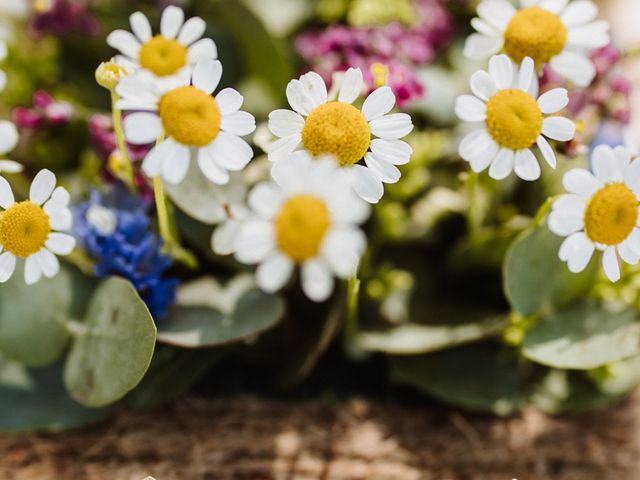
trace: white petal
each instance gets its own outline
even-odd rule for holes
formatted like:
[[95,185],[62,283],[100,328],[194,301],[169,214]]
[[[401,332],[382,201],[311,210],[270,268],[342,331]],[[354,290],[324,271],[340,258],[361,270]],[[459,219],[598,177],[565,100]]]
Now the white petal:
[[222,75],[222,65],[220,61],[208,58],[198,61],[193,71],[192,81],[194,86],[208,94],[212,94],[218,85]]
[[288,137],[292,135],[300,135],[304,126],[304,120],[302,116],[290,110],[282,109],[273,111],[269,115],[269,121],[268,125],[271,132],[276,136],[281,138]]
[[71,213],[69,209],[62,209],[55,212],[49,214],[49,219],[52,230],[65,231],[70,229],[72,225],[72,217]]
[[50,278],[54,277],[59,271],[60,267],[59,262],[55,255],[45,248],[43,248],[38,252],[34,256],[39,265],[41,270],[45,277]]
[[227,132],[221,131],[212,144],[208,147],[211,155],[219,165],[231,171],[238,171],[243,169],[253,157],[253,150],[247,142],[235,135]]
[[216,160],[212,157],[208,148],[201,148],[198,153],[198,164],[201,170],[207,179],[217,185],[224,185],[228,183],[230,178],[228,171],[220,166]]
[[590,0],[575,0],[569,4],[560,16],[561,20],[565,27],[569,29],[575,26],[587,23],[595,19],[598,13],[598,9],[594,3]]
[[247,221],[241,227],[238,236],[237,246],[235,255],[237,260],[242,263],[251,264],[255,264],[261,262],[275,248],[273,227],[270,223],[263,221]]
[[260,216],[266,219],[271,219],[279,210],[284,200],[283,196],[277,185],[271,182],[261,182],[253,188],[248,197],[248,203],[251,209]]
[[489,73],[493,80],[498,90],[511,88],[513,84],[513,80],[514,70],[512,60],[506,55],[496,55],[491,58],[489,64]]
[[609,280],[613,282],[617,282],[620,278],[620,266],[617,258],[616,251],[615,247],[611,246],[605,249],[602,259],[602,263],[605,273]]
[[115,30],[109,34],[106,40],[107,44],[113,48],[119,50],[120,52],[128,57],[137,59],[141,46],[135,36],[129,32],[124,30]]
[[70,201],[70,195],[68,191],[63,187],[59,186],[53,192],[49,200],[44,204],[43,208],[45,212],[49,214],[57,212],[62,210],[67,209]]
[[503,148],[498,153],[489,170],[489,176],[494,179],[501,180],[509,176],[513,169],[515,157],[515,152],[512,150]]
[[490,37],[494,37],[499,36],[502,32],[494,26],[488,22],[480,18],[476,17],[471,20],[471,26],[479,33]]
[[341,102],[349,103],[349,104],[353,103],[358,96],[362,93],[364,86],[362,71],[358,68],[349,68],[344,74],[340,88],[338,99]]
[[203,59],[213,59],[217,58],[217,49],[216,45],[212,39],[208,38],[204,38],[197,41],[188,48],[188,62],[192,65]]
[[166,7],[162,14],[161,21],[161,29],[162,36],[169,38],[175,38],[183,24],[184,20],[184,13],[182,9],[178,7],[169,5],[171,6]]
[[374,154],[370,153],[365,155],[365,163],[378,177],[383,183],[396,183],[400,179],[401,175],[400,171],[392,164],[383,160],[378,159]]
[[178,36],[177,41],[181,44],[187,46],[198,40],[202,37],[205,32],[206,28],[206,23],[202,18],[198,17],[192,17],[185,22]]
[[256,274],[256,280],[261,289],[268,293],[272,293],[281,289],[287,282],[290,278],[295,264],[283,254],[277,254],[272,257],[268,258],[257,267]]
[[625,173],[625,184],[630,188],[638,195],[640,192],[640,158],[636,158],[628,167]]
[[347,278],[355,273],[360,257],[366,246],[366,238],[361,230],[354,228],[342,228],[340,229],[332,229],[327,235],[323,243],[322,250],[323,255],[336,275],[341,278]]
[[606,183],[611,182],[622,182],[624,179],[624,169],[619,168],[617,160],[613,150],[609,145],[599,145],[593,150],[592,161],[592,168],[595,175],[599,180]]
[[494,157],[497,152],[497,146],[495,142],[484,128],[482,128],[471,132],[464,137],[459,146],[458,151],[460,156],[467,161],[471,161],[472,159],[482,155],[488,150],[494,150],[493,155]]
[[32,183],[30,189],[30,200],[37,205],[42,205],[51,196],[56,184],[56,177],[49,169],[43,169],[37,174]]
[[297,134],[282,138],[272,143],[267,147],[268,159],[272,162],[278,162],[286,159],[292,154],[301,142],[301,134]]
[[299,151],[285,159],[274,164],[271,170],[271,175],[273,179],[283,191],[290,194],[295,193],[304,187],[304,181],[308,174],[311,166],[314,161],[306,151]]
[[624,242],[617,246],[617,251],[623,261],[627,263],[632,265],[636,265],[640,259],[640,255],[634,251],[631,247],[629,243],[625,240]]
[[250,113],[243,111],[238,111],[230,114],[222,116],[221,127],[222,130],[238,136],[244,136],[250,134],[255,131],[256,125],[255,118]]
[[599,20],[586,25],[578,26],[568,29],[567,43],[573,46],[590,49],[597,49],[605,46],[610,42],[609,29],[609,25],[607,21]]
[[235,253],[238,235],[241,227],[241,223],[235,220],[229,219],[216,227],[212,236],[212,243],[211,241],[212,250],[218,255],[229,255]]
[[13,273],[15,269],[16,263],[16,257],[9,252],[4,252],[0,257],[0,283],[4,283],[9,280]]
[[596,74],[595,67],[591,61],[583,55],[573,52],[565,51],[557,56],[552,58],[550,62],[552,69],[564,77],[570,80],[580,87],[585,87],[591,84]]
[[361,165],[355,165],[352,170],[353,180],[353,188],[357,195],[365,201],[374,204],[380,200],[384,192],[383,184],[377,176],[370,170],[368,168]]
[[308,115],[316,107],[314,100],[309,95],[304,85],[300,80],[295,79],[290,81],[286,88],[286,94],[288,102],[293,110],[302,115]]
[[564,10],[569,0],[541,0],[539,4],[540,8],[542,8],[548,11],[557,15]]
[[10,152],[17,146],[19,139],[19,134],[15,124],[9,121],[4,120],[0,120],[0,156]]
[[555,234],[559,236],[567,236],[584,229],[584,224],[583,217],[555,210],[550,213],[548,220],[548,228]]
[[563,243],[560,250],[560,256],[562,260],[562,254],[565,255],[569,270],[573,273],[578,273],[583,271],[588,264],[595,250],[595,245],[586,236],[584,232],[579,232],[573,234],[566,239]]
[[541,171],[540,166],[534,154],[528,149],[516,151],[514,167],[514,171],[519,178],[528,181],[532,181],[536,180],[540,177]]
[[0,160],[0,173],[19,173],[23,171],[23,166],[19,163],[14,161],[8,160]]
[[332,292],[334,287],[334,280],[332,275],[328,268],[323,262],[316,260],[309,260],[302,265],[301,277],[303,290],[307,297],[316,302],[322,302],[328,299]]
[[164,181],[172,186],[182,182],[186,176],[189,166],[191,158],[191,149],[185,146],[178,145],[178,149],[175,154],[170,160],[166,159],[162,162],[162,169],[161,174]]
[[162,122],[158,115],[147,112],[136,112],[128,115],[124,118],[123,123],[125,135],[127,142],[137,145],[144,145],[154,143],[163,131]]
[[412,146],[401,140],[393,140],[375,139],[371,141],[370,149],[376,156],[376,157],[389,162],[395,165],[403,165],[408,163],[413,152]]
[[145,158],[142,164],[142,169],[147,176],[152,178],[160,174],[162,170],[162,163],[165,161],[171,161],[179,152],[179,145],[170,138],[153,147]]
[[496,157],[500,149],[500,148],[495,142],[491,141],[491,143],[487,145],[485,149],[476,153],[469,161],[471,169],[475,172],[478,173],[482,172],[488,168],[492,163]]
[[560,141],[567,141],[571,140],[575,137],[576,129],[575,123],[568,119],[563,117],[554,116],[543,119],[543,124],[542,133],[549,138]]
[[75,247],[76,241],[74,237],[70,235],[62,233],[55,232],[51,232],[48,237],[45,246],[54,253],[58,255],[67,255],[71,253]]
[[308,72],[300,77],[301,82],[306,91],[307,95],[312,101],[312,108],[315,108],[327,101],[327,92],[326,85],[320,75],[315,72]]
[[141,42],[146,42],[151,39],[152,35],[152,30],[149,22],[146,16],[141,12],[134,12],[130,17],[130,24],[133,32],[136,36]]
[[476,33],[474,33],[467,38],[465,44],[463,53],[465,57],[475,60],[480,60],[488,58],[492,55],[497,53],[502,49],[504,42],[502,36],[492,37]]
[[480,122],[486,120],[486,104],[475,96],[469,95],[463,95],[456,98],[455,112],[461,120],[471,122]]
[[241,94],[232,88],[225,88],[219,92],[214,98],[222,116],[233,113],[237,111],[241,108],[243,102],[243,98]]
[[366,119],[370,121],[383,116],[390,112],[394,106],[396,98],[390,87],[384,86],[373,91],[365,100],[362,108],[362,112]]
[[556,155],[553,149],[547,140],[541,135],[537,138],[536,142],[545,160],[551,167],[555,169],[557,162]]
[[547,92],[540,97],[537,102],[541,110],[545,114],[554,114],[564,109],[569,103],[568,91],[563,88],[557,88]]
[[571,170],[564,175],[563,180],[563,185],[568,192],[579,195],[584,198],[588,199],[598,190],[603,187],[603,183],[596,178],[587,170],[579,168]]
[[411,118],[408,114],[402,113],[391,114],[385,115],[370,122],[371,131],[377,137],[389,140],[393,140],[401,138],[410,133],[413,129]]
[[578,195],[574,194],[564,194],[554,201],[553,206],[553,211],[563,214],[582,218],[584,216],[584,212],[586,208],[586,204],[585,199]]
[[4,209],[8,208],[15,203],[14,195],[10,186],[8,182],[4,177],[0,176],[0,206]]
[[24,271],[25,281],[26,285],[31,285],[36,283],[41,279],[42,273],[39,265],[35,255],[32,255],[26,259]]
[[477,9],[478,15],[497,29],[503,33],[512,17],[516,14],[516,10],[511,3],[505,0],[484,0],[478,5]]
[[470,86],[472,91],[475,96],[485,101],[486,101],[497,93],[497,90],[494,81],[486,71],[480,70],[471,75]]
[[529,93],[533,91],[537,91],[538,86],[533,86],[534,82],[537,84],[538,80],[537,73],[536,75],[534,61],[529,57],[527,57],[522,61],[519,73],[518,81],[518,85],[520,89],[524,91]]

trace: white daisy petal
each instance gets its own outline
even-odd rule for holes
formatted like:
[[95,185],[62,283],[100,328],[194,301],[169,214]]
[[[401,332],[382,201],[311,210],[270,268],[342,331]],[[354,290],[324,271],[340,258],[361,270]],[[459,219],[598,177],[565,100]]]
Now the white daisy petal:
[[571,29],[571,28],[579,25],[583,25],[595,19],[598,13],[598,9],[594,3],[590,0],[575,0],[566,7],[560,16],[562,22],[566,28]]
[[323,243],[322,250],[323,255],[336,275],[341,278],[348,278],[355,273],[360,257],[366,246],[366,238],[361,230],[354,228],[342,228],[331,230],[327,235]]
[[568,29],[567,43],[570,45],[590,49],[597,49],[605,46],[610,42],[609,29],[609,23],[603,20],[599,20],[586,25],[578,26]]
[[30,188],[30,200],[37,205],[42,205],[51,196],[56,184],[56,178],[52,171],[43,168],[35,177]]
[[262,261],[272,252],[275,247],[273,226],[269,223],[264,221],[249,221],[243,224],[238,235],[236,257],[240,262],[250,264],[256,264]]
[[202,37],[205,32],[206,28],[206,23],[202,18],[198,17],[192,17],[185,22],[183,26],[178,35],[177,40],[180,44],[187,46],[198,40]]
[[8,182],[4,177],[0,176],[0,206],[4,209],[8,208],[15,203],[14,195],[10,186]]
[[302,115],[307,116],[315,107],[314,101],[310,98],[304,85],[300,80],[295,79],[290,81],[286,88],[286,94],[288,102],[293,110]]
[[238,136],[243,136],[248,135],[255,131],[256,125],[255,118],[250,113],[243,111],[238,111],[231,114],[226,115],[222,117],[221,126],[222,130]]
[[542,8],[548,11],[557,15],[558,14],[563,11],[569,1],[570,0],[541,0],[539,4],[540,8]]
[[502,148],[498,153],[491,165],[489,171],[489,176],[496,180],[501,180],[507,177],[513,170],[515,158],[515,153],[513,150]]
[[10,279],[14,272],[16,264],[16,257],[9,252],[4,252],[0,257],[0,283],[4,283]]
[[265,219],[271,219],[279,210],[284,200],[284,198],[280,190],[271,182],[262,182],[255,186],[251,191],[248,198],[248,204],[253,211]]
[[619,167],[614,151],[609,145],[599,145],[593,150],[592,161],[592,169],[596,177],[603,182],[622,182],[624,179],[624,169],[620,168]]
[[45,246],[54,253],[58,255],[67,255],[71,253],[75,247],[76,241],[74,237],[70,235],[62,233],[55,232],[51,232],[48,237]]
[[281,138],[288,137],[292,135],[300,135],[304,126],[304,120],[302,116],[290,110],[280,109],[271,112],[269,115],[269,121],[268,125],[271,132],[276,136]]
[[235,220],[229,219],[216,227],[212,236],[211,245],[213,251],[218,255],[230,255],[235,253],[237,240],[242,224],[241,222]]
[[141,12],[134,12],[130,17],[130,24],[133,32],[138,39],[142,42],[146,42],[151,39],[152,35],[152,31],[151,26],[146,16]]
[[569,103],[568,91],[563,88],[557,88],[547,92],[541,96],[539,98],[537,103],[544,114],[554,114],[564,109]]
[[177,35],[184,22],[184,13],[182,9],[178,7],[170,5],[164,9],[161,18],[161,23],[160,30],[163,36],[169,38],[176,38]]
[[627,263],[632,265],[636,265],[640,259],[640,255],[635,250],[631,248],[630,244],[626,240],[617,246],[617,251],[623,261]]
[[229,182],[230,176],[227,170],[219,165],[211,154],[210,148],[201,148],[198,152],[198,157],[197,159],[199,167],[207,179],[213,183],[219,185],[224,185]]
[[522,60],[518,78],[518,85],[520,89],[526,92],[532,92],[533,88],[532,87],[533,82],[538,82],[537,73],[536,75],[534,62],[529,56]]
[[498,89],[509,89],[513,84],[513,80],[514,70],[512,60],[506,55],[496,55],[491,58],[489,64],[489,73],[495,84]]
[[222,66],[221,61],[209,59],[201,59],[196,65],[193,71],[192,78],[193,86],[203,91],[208,94],[212,94],[219,84],[222,74]]
[[217,58],[217,49],[216,45],[212,39],[208,38],[204,38],[197,41],[191,45],[188,49],[188,62],[191,64],[195,64],[199,61],[203,59],[213,59]]
[[160,174],[162,168],[162,164],[165,159],[170,160],[177,154],[178,148],[178,144],[169,138],[153,147],[146,156],[142,164],[142,169],[147,176],[152,178]]
[[191,158],[191,148],[182,145],[178,145],[174,155],[170,160],[166,159],[162,162],[161,173],[163,180],[170,185],[175,185],[181,182],[186,176]]
[[471,20],[471,26],[479,33],[485,35],[489,37],[496,37],[502,33],[494,26],[488,22],[480,18],[476,17]]
[[563,185],[568,192],[579,195],[584,198],[588,199],[598,190],[603,187],[603,183],[595,177],[594,177],[592,173],[587,170],[578,168],[568,171],[563,178]]
[[70,200],[70,195],[68,191],[63,187],[57,187],[53,192],[49,200],[44,204],[43,208],[46,213],[53,213],[59,211],[68,207]]
[[370,153],[365,155],[365,163],[378,177],[383,183],[395,183],[399,181],[402,173],[391,163],[378,159],[374,154]]
[[505,30],[509,22],[516,13],[516,10],[512,4],[505,0],[484,0],[478,5],[477,10],[479,16],[492,25],[501,32]]
[[362,71],[358,68],[350,68],[345,72],[340,89],[338,99],[341,102],[349,103],[349,104],[353,103],[358,96],[362,93],[364,86]]
[[144,145],[154,143],[163,131],[162,122],[158,115],[147,112],[136,112],[128,115],[123,119],[123,124],[125,135],[127,142],[137,145]]
[[283,254],[277,254],[268,258],[257,267],[256,274],[256,280],[261,289],[268,293],[273,293],[281,289],[291,277],[294,267],[294,263]]
[[378,158],[383,159],[395,165],[403,165],[408,163],[413,152],[412,147],[407,143],[401,140],[393,140],[375,139],[371,141],[370,149]]
[[332,292],[334,287],[334,280],[328,268],[323,262],[316,260],[309,260],[302,265],[301,274],[302,288],[307,297],[316,302],[322,302],[328,299]]
[[279,162],[289,157],[301,143],[301,134],[297,134],[286,137],[284,137],[270,144],[267,148],[268,159],[272,162]]
[[373,91],[365,100],[362,109],[362,113],[368,121],[370,121],[383,116],[390,112],[394,106],[396,99],[390,87],[384,86]]
[[35,257],[35,255],[32,255],[26,259],[25,264],[24,272],[25,282],[28,286],[36,283],[41,279],[42,274],[39,263]]
[[472,122],[480,122],[486,120],[486,104],[475,96],[469,95],[463,95],[456,98],[455,111],[456,115],[463,121]]
[[212,156],[219,165],[231,171],[238,171],[243,169],[253,157],[253,151],[250,145],[245,141],[239,137],[231,133],[221,131],[213,142],[209,147]]
[[632,189],[637,196],[640,192],[640,158],[636,158],[628,167],[625,173],[625,184],[631,189]]
[[580,231],[584,228],[584,224],[583,217],[555,210],[550,213],[548,220],[548,228],[555,234],[559,236],[567,236]]
[[488,133],[486,129],[482,128],[471,132],[464,137],[459,146],[458,151],[461,158],[470,161],[479,155],[479,153],[484,152],[495,146],[495,153],[497,153],[497,146],[495,142]]
[[320,75],[315,72],[308,72],[300,77],[300,81],[305,89],[307,96],[312,100],[311,107],[315,108],[327,101],[327,92],[326,85]]
[[555,169],[557,162],[556,155],[553,149],[547,140],[541,135],[537,138],[536,142],[545,160],[551,167]]
[[39,266],[41,271],[45,277],[50,278],[54,277],[59,271],[60,267],[57,257],[46,248],[42,248],[39,252],[37,252],[34,256]]
[[215,100],[218,107],[222,116],[227,115],[233,113],[237,111],[241,108],[243,102],[243,98],[241,94],[232,88],[225,88],[219,92],[215,97]]
[[19,163],[14,161],[8,160],[0,160],[0,173],[19,173],[23,171],[23,166]]
[[285,159],[274,164],[271,170],[271,175],[273,179],[280,187],[285,192],[290,193],[294,193],[300,190],[304,185],[303,181],[306,173],[310,170],[311,165],[314,161],[308,153],[304,151],[299,151]]
[[545,136],[558,141],[570,141],[575,137],[576,129],[575,123],[568,119],[563,117],[554,116],[543,119],[543,125],[542,132]]
[[371,131],[376,136],[383,139],[390,140],[400,139],[410,133],[413,129],[411,118],[408,114],[402,113],[391,114],[385,115],[370,122]]
[[541,171],[540,166],[534,154],[528,149],[516,151],[514,167],[514,171],[519,178],[528,181],[532,181],[536,180],[540,177]]
[[352,167],[353,183],[353,188],[357,195],[365,201],[369,203],[375,204],[381,199],[384,192],[384,188],[382,183],[378,177],[369,169],[361,165],[355,165]]
[[497,93],[497,90],[495,84],[489,74],[485,71],[479,70],[472,75],[470,81],[470,86],[474,95],[482,100],[486,101]]
[[582,218],[586,207],[585,199],[578,195],[574,194],[565,194],[553,202],[553,210],[569,215]]
[[120,51],[120,52],[128,57],[137,59],[141,45],[134,35],[125,30],[115,30],[109,34],[106,40],[106,43],[113,48]]
[[71,213],[69,209],[62,209],[49,214],[49,218],[50,224],[52,229],[58,231],[65,231],[70,229],[72,225],[72,217]]
[[595,250],[595,245],[586,236],[584,232],[577,232],[568,237],[562,244],[559,255],[561,259],[565,255],[568,268],[572,273],[580,273],[587,267]]
[[611,246],[606,248],[603,254],[602,260],[602,264],[606,275],[611,282],[617,282],[620,278],[620,267],[617,256],[616,252],[616,248],[613,246]]
[[595,67],[590,59],[577,53],[566,50],[559,55],[552,58],[550,62],[552,69],[564,77],[570,80],[580,87],[585,87],[591,84],[596,74]]
[[480,173],[487,169],[492,163],[496,157],[500,149],[500,148],[495,142],[491,142],[493,143],[487,145],[485,149],[476,153],[469,161],[470,166],[473,171],[477,173]]
[[504,42],[503,38],[500,36],[496,37],[492,37],[476,33],[474,33],[467,38],[463,52],[464,56],[470,59],[477,60],[485,59],[497,53],[502,49]]
[[0,156],[8,153],[15,149],[19,141],[19,134],[15,124],[9,121],[4,120],[0,120]]

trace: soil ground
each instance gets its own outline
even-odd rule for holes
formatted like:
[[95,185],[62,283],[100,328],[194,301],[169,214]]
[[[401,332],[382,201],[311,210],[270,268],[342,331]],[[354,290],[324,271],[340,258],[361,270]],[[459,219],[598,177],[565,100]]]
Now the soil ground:
[[242,397],[185,400],[172,406],[151,412],[125,412],[101,425],[72,432],[43,435],[0,436],[0,480],[140,480],[151,474],[158,480],[263,480],[331,480],[512,480],[640,480],[640,393],[622,404],[606,411],[574,416],[554,418],[532,411],[504,419],[473,415],[435,406],[424,407],[387,404],[356,399],[336,404],[317,402],[288,402]]

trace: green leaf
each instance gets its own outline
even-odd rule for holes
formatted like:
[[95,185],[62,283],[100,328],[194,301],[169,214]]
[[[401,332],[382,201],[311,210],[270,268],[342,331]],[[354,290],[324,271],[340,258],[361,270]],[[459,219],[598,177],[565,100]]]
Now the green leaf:
[[525,232],[516,239],[506,255],[503,266],[504,288],[505,294],[512,308],[524,315],[531,315],[552,308],[567,305],[586,294],[594,283],[598,269],[596,262],[592,262],[585,271],[579,274],[571,273],[565,264],[558,257],[558,252],[563,239],[550,232],[545,225]]
[[72,396],[85,406],[100,407],[117,401],[138,384],[149,366],[155,346],[156,330],[153,320],[146,306],[128,281],[118,277],[112,277],[101,283],[91,301],[84,323],[76,325],[77,336],[66,362],[64,374],[65,384]]
[[543,319],[525,335],[522,353],[531,360],[551,367],[565,369],[591,369],[635,355],[640,354],[640,324],[637,320],[636,312],[630,309],[621,309],[611,305],[599,305],[589,302],[582,302]]
[[173,309],[168,319],[162,322],[157,341],[186,348],[211,347],[252,338],[275,326],[284,313],[284,305],[280,297],[264,293],[256,288],[251,275],[239,275],[224,288],[214,279],[210,277],[197,280],[182,287],[178,294],[177,306]]
[[0,287],[0,352],[5,358],[17,361],[29,367],[43,366],[53,362],[62,355],[68,344],[70,337],[67,326],[68,321],[81,314],[83,307],[82,299],[89,296],[88,290],[92,283],[72,268],[63,268],[53,280],[44,278],[34,285],[26,285],[21,271],[17,271],[9,281]]
[[451,349],[425,355],[396,357],[391,358],[391,376],[396,382],[410,385],[425,393],[445,402],[473,411],[488,412],[499,415],[507,415],[518,411],[526,403],[526,386],[525,381],[515,362],[494,344],[490,342]]
[[91,410],[83,407],[71,399],[65,389],[62,378],[62,366],[57,364],[42,368],[30,370],[19,364],[0,361],[0,411],[4,412],[0,417],[0,432],[57,431],[83,426],[100,420],[108,413],[104,410]]
[[478,322],[453,325],[439,324],[441,325],[405,324],[386,331],[365,331],[358,333],[355,339],[355,347],[367,351],[374,351],[397,355],[413,355],[427,353],[493,336],[501,332],[508,324],[508,320],[504,317],[495,317]]

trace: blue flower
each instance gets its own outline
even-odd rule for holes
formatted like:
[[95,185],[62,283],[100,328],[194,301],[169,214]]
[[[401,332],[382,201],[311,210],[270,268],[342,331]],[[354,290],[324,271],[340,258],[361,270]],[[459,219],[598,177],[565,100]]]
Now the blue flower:
[[150,229],[150,221],[144,209],[137,199],[120,190],[115,190],[109,195],[103,195],[96,191],[91,192],[89,201],[77,205],[71,209],[74,217],[73,230],[78,242],[96,261],[95,272],[98,277],[102,278],[112,275],[118,275],[130,280],[156,320],[163,318],[175,300],[176,291],[179,281],[174,278],[168,278],[163,275],[172,266],[172,258],[160,253],[162,242]]

